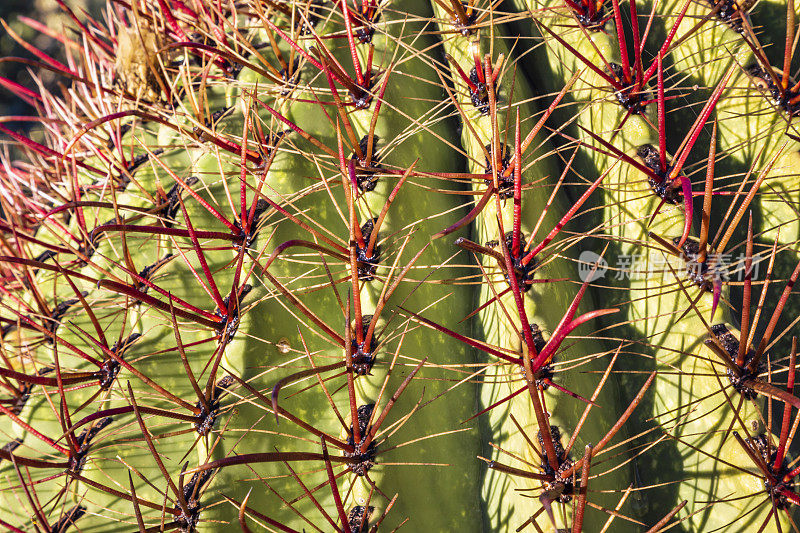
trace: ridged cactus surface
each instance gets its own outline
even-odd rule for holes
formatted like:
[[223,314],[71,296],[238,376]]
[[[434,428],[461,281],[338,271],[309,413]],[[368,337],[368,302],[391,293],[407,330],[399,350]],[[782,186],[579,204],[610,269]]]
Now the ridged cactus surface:
[[793,1],[441,0],[113,0],[96,15],[56,0],[70,26],[56,29],[23,17],[19,22],[57,43],[62,53],[43,52],[4,25],[29,56],[3,59],[30,67],[27,85],[0,77],[0,90],[13,92],[37,113],[0,119],[0,528],[15,532],[218,531],[432,532],[797,531],[796,434],[800,399],[795,392],[800,234],[800,82],[796,81],[797,10]]

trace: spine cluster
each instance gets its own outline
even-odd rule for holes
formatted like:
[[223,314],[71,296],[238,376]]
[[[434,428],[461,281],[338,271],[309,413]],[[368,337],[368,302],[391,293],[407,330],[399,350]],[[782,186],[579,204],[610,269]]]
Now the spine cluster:
[[[7,29],[30,53],[31,81],[26,87],[0,77],[0,89],[15,91],[36,113],[0,122],[0,272],[0,527],[12,531],[431,531],[796,531],[795,438],[800,408],[795,386],[800,238],[800,83],[792,77],[797,24],[794,1],[766,0],[755,6],[732,1],[482,0],[141,0],[108,2],[96,18],[56,0],[73,24],[67,32],[25,19],[21,22],[61,43],[64,53],[54,58]],[[45,69],[63,81],[53,89],[36,75]]]

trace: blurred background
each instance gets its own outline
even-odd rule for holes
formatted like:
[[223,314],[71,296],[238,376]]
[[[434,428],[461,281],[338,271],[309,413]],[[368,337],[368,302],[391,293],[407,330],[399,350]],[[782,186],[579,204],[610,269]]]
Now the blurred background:
[[[57,59],[63,60],[60,46],[52,39],[29,27],[18,19],[21,15],[39,21],[52,30],[63,33],[72,23],[55,0],[0,0],[0,17],[15,32],[32,45],[44,51]],[[34,114],[34,110],[7,88],[0,86],[0,116]],[[36,87],[29,73],[29,66],[14,61],[2,61],[0,65],[0,76],[30,88]],[[4,28],[0,26],[0,57],[18,57],[31,58],[34,57],[12,38]],[[103,0],[64,0],[80,17],[80,11],[90,6],[94,13],[98,13]],[[50,89],[57,89],[58,76],[44,70],[36,72]],[[5,125],[11,130],[30,129],[31,123],[12,122]],[[0,139],[4,139],[1,132]]]

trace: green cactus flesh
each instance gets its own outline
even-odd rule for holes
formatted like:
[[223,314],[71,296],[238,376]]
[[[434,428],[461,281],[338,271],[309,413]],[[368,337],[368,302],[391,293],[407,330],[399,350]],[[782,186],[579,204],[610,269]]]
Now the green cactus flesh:
[[[100,18],[59,1],[74,28],[64,33],[21,18],[63,48],[58,58],[26,44],[33,83],[0,79],[1,89],[16,92],[38,118],[3,117],[0,175],[0,526],[11,531],[493,531],[791,531],[797,529],[795,377],[798,261],[798,90],[790,75],[797,23],[794,2],[684,2],[424,0],[248,0],[228,4],[203,0],[110,2]],[[21,42],[13,20],[8,35]]]

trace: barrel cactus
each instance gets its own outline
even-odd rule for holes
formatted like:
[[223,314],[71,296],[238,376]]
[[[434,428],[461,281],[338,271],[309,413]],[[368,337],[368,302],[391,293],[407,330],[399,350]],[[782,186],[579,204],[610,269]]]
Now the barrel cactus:
[[[41,51],[4,25],[29,55],[3,59],[29,66],[29,84],[0,78],[0,85],[31,106],[34,115],[3,117],[0,177],[0,526],[11,531],[492,531],[788,531],[797,529],[796,443],[800,397],[795,395],[797,300],[792,288],[800,275],[800,136],[793,121],[800,110],[800,84],[792,77],[797,25],[794,2],[558,0],[240,0],[113,0],[96,16],[58,0],[70,27],[52,28],[24,17],[21,22],[59,44],[61,54]],[[57,89],[40,81],[43,72],[60,80]]]

